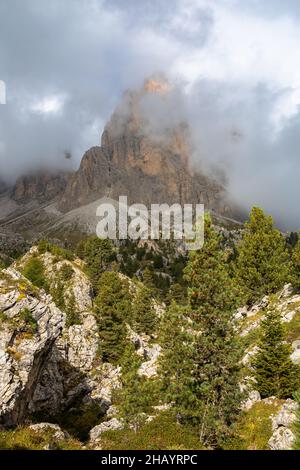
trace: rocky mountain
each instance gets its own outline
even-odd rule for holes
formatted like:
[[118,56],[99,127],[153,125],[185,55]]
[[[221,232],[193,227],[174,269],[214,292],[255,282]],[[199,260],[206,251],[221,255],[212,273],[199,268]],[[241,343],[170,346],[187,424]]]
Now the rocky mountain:
[[191,147],[188,128],[185,123],[181,123],[170,129],[161,129],[161,133],[157,135],[149,127],[149,120],[143,110],[143,100],[153,93],[168,94],[168,83],[148,79],[140,91],[129,91],[125,94],[121,103],[113,114],[102,135],[101,146],[91,148],[85,153],[79,169],[70,179],[62,198],[59,208],[65,211],[84,205],[104,196],[117,200],[119,195],[127,195],[130,202],[149,204],[154,203],[204,203],[207,208],[214,209],[218,214],[229,215],[231,210],[225,200],[225,190],[220,181],[208,177],[202,173],[198,173],[192,170],[190,164]]
[[48,171],[44,170],[24,176],[18,178],[13,188],[11,197],[15,201],[22,204],[26,203],[32,200],[35,200],[41,203],[51,201],[64,192],[67,183],[70,175],[68,172],[60,171]]
[[74,233],[95,231],[96,222],[95,213],[98,201],[104,197],[114,201],[118,200],[120,195],[127,195],[129,203],[143,203],[147,205],[154,203],[194,203],[202,203],[220,219],[236,216],[239,221],[240,215],[227,201],[225,188],[220,178],[208,176],[203,172],[193,169],[191,163],[192,148],[188,125],[180,121],[168,128],[164,122],[145,111],[145,102],[159,97],[161,106],[163,107],[171,87],[165,80],[147,80],[141,90],[126,92],[103,132],[100,146],[93,147],[84,154],[79,169],[75,172],[59,172],[42,170],[20,177],[12,189],[0,182],[0,232],[6,241],[17,234],[31,241],[51,232],[51,236],[69,238],[65,233],[71,230]]

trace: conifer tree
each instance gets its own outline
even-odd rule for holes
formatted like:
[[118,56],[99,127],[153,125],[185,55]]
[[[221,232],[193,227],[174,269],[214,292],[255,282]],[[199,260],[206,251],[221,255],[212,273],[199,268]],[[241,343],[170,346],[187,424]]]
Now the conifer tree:
[[152,292],[150,293],[154,293],[156,289],[155,286],[154,278],[154,274],[153,270],[152,270],[147,267],[146,267],[143,272],[142,276],[143,278],[143,282],[147,288]]
[[292,252],[292,282],[294,286],[298,289],[300,288],[300,239],[296,244]]
[[45,269],[43,261],[41,260],[36,256],[32,256],[26,263],[23,269],[22,274],[28,279],[36,286],[40,288],[42,288],[48,291],[49,287],[45,274]]
[[141,358],[137,356],[133,345],[129,344],[126,348],[121,361],[122,375],[122,386],[121,390],[117,392],[117,398],[119,414],[126,424],[131,426],[134,430],[136,432],[144,420],[144,414],[150,403],[151,399],[151,395],[149,395],[145,379],[138,374],[138,370],[141,364]]
[[100,276],[98,296],[95,299],[95,310],[99,331],[100,349],[103,361],[117,361],[123,354],[126,343],[127,330],[126,327],[126,320],[132,316],[131,309],[131,300],[128,285],[122,280],[116,272],[105,272]]
[[296,450],[300,450],[300,391],[296,391],[294,395],[294,398],[298,405],[298,408],[296,412],[296,420],[294,424],[293,429],[295,435],[295,439],[293,445],[293,449]]
[[239,253],[236,262],[236,273],[237,283],[241,288],[244,302],[251,304],[264,295],[274,293],[286,283],[289,282],[291,269],[291,265],[285,241],[279,230],[275,229],[272,217],[265,215],[262,209],[255,207],[251,210],[250,221],[245,224],[245,229],[242,240],[238,247]]
[[253,359],[252,364],[254,371],[254,377],[256,381],[255,387],[264,399],[273,395],[280,399],[291,398],[300,384],[300,371],[299,366],[294,365],[290,358],[291,350],[291,346],[285,342],[284,329],[283,325],[281,321],[280,313],[273,304],[266,313],[264,318],[261,323],[261,336],[259,344],[259,350]]
[[169,291],[167,295],[166,302],[170,305],[173,301],[180,305],[185,305],[187,302],[187,290],[186,286],[178,283],[173,283],[170,287]]
[[210,217],[206,215],[205,224],[205,239],[204,246],[198,251],[191,253],[189,261],[185,271],[185,278],[189,285],[189,303],[190,315],[193,321],[194,335],[192,358],[194,365],[192,373],[193,378],[188,406],[181,417],[197,425],[200,439],[203,444],[213,447],[220,447],[224,439],[231,434],[231,425],[237,417],[240,408],[241,396],[239,385],[241,351],[238,338],[234,327],[233,316],[237,301],[236,290],[228,273],[228,269],[225,260],[225,254],[220,247],[221,241],[220,236],[214,231]]
[[193,345],[193,336],[189,331],[191,327],[191,323],[188,318],[188,313],[182,306],[178,306],[174,301],[164,313],[161,321],[159,335],[159,341],[162,348],[159,363],[159,377],[161,377],[162,392],[167,403],[173,402],[176,410],[179,413],[188,406],[191,397],[193,361],[192,359]]
[[115,255],[112,243],[109,239],[101,239],[95,236],[92,236],[80,242],[77,247],[77,254],[86,262],[87,268],[87,272],[90,277],[94,288],[97,292],[97,287],[100,276],[106,267],[115,259]]
[[149,335],[153,334],[155,330],[158,321],[156,312],[154,308],[153,301],[150,290],[145,286],[143,286],[138,288],[137,294],[133,306],[133,318],[136,329],[138,333],[145,333]]
[[66,326],[69,327],[75,325],[77,325],[81,323],[80,315],[77,309],[75,296],[73,290],[72,290],[67,300],[65,308],[66,316]]

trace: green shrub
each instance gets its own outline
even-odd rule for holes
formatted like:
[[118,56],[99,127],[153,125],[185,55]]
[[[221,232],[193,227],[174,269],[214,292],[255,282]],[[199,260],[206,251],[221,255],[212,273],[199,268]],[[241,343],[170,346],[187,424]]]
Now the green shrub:
[[72,279],[74,273],[74,269],[68,264],[64,264],[61,268],[59,272],[59,273],[61,280],[65,282],[70,280],[71,279]]
[[45,276],[45,270],[43,262],[38,258],[34,256],[28,260],[24,267],[22,271],[23,276],[30,280],[34,285],[40,288],[44,288],[47,292],[49,288],[47,280]]
[[170,412],[166,412],[161,414],[151,421],[147,423],[136,432],[130,429],[111,431],[102,434],[101,445],[103,450],[192,450],[203,450],[203,446],[201,445],[196,433],[188,427],[178,424],[174,413]]
[[19,313],[19,317],[22,323],[23,322],[25,325],[25,331],[33,334],[37,332],[38,328],[38,324],[34,317],[32,315],[31,311],[27,308],[25,308]]

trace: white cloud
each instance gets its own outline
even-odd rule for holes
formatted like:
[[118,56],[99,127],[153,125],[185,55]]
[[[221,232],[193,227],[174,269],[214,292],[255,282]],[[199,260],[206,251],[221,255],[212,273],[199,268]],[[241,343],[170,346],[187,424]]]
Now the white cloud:
[[30,110],[33,112],[41,114],[55,114],[62,110],[62,109],[64,105],[65,97],[61,96],[48,96],[36,101],[30,106]]

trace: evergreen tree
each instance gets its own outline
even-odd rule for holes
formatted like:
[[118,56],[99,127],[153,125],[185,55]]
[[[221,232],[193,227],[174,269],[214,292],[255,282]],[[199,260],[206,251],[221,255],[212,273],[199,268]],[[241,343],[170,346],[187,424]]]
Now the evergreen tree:
[[291,350],[291,346],[285,343],[284,328],[281,321],[280,312],[273,306],[270,307],[261,323],[261,336],[259,344],[259,351],[255,356],[252,363],[254,371],[254,377],[256,381],[255,387],[260,393],[263,398],[274,396],[281,399],[290,398],[299,386],[300,381],[299,376],[300,371],[299,367],[293,364],[290,358]]
[[286,243],[288,247],[294,249],[297,244],[299,240],[299,237],[298,232],[292,232],[287,236],[286,241]]
[[298,405],[298,408],[296,412],[296,420],[294,424],[293,429],[295,436],[295,440],[293,446],[294,450],[300,450],[300,391],[296,391],[294,395],[294,398]]
[[77,311],[76,302],[75,296],[73,290],[72,291],[68,299],[65,307],[66,317],[66,326],[69,327],[75,325],[81,324],[81,320],[79,312]]
[[147,288],[152,292],[150,293],[154,293],[156,289],[155,287],[154,274],[153,270],[152,270],[148,267],[146,267],[143,272],[142,276],[143,280],[143,282]]
[[180,305],[185,305],[187,302],[187,290],[186,286],[183,285],[178,283],[173,283],[175,284],[172,284],[167,295],[166,301],[169,306],[173,301]]
[[300,239],[295,246],[294,250],[292,252],[292,282],[294,286],[298,289],[300,288]]
[[291,269],[291,265],[284,238],[281,234],[274,226],[272,217],[265,215],[262,209],[254,207],[251,212],[249,222],[245,224],[245,229],[242,240],[239,245],[239,251],[235,270],[238,284],[241,288],[243,295],[243,300],[249,304],[253,303],[264,295],[276,292],[280,288],[289,280]]
[[40,288],[42,288],[48,291],[49,287],[45,274],[45,268],[43,263],[38,257],[34,256],[27,261],[27,262],[24,267],[22,272],[23,276],[30,280],[34,285]]
[[123,354],[126,343],[127,330],[125,322],[132,317],[131,308],[131,300],[128,286],[125,281],[121,280],[119,275],[115,272],[105,272],[100,276],[98,296],[95,299],[95,312],[99,329],[99,338],[100,344],[99,348],[104,362],[117,361]]
[[142,377],[137,373],[142,361],[135,352],[133,344],[131,344],[126,347],[121,363],[122,371],[122,389],[117,394],[118,409],[120,416],[125,422],[126,424],[132,426],[135,432],[136,432],[144,420],[145,415],[144,414],[147,410],[151,401],[151,397],[144,377]]
[[142,286],[138,288],[136,297],[134,301],[133,308],[133,318],[136,329],[138,333],[145,333],[149,335],[153,334],[155,330],[158,321],[156,312],[154,308],[153,301],[150,290],[146,286]]
[[161,377],[162,391],[166,402],[173,402],[177,413],[179,413],[186,409],[191,400],[193,361],[192,357],[193,345],[193,336],[189,331],[191,326],[186,312],[183,307],[178,306],[174,301],[169,308],[165,311],[161,321],[159,335],[159,341],[162,348],[159,363],[159,377]]
[[50,292],[56,305],[60,310],[65,311],[65,307],[66,307],[65,303],[64,292],[65,292],[64,285],[60,277],[58,275],[57,283],[56,281],[55,287],[51,288]]
[[228,269],[225,260],[225,255],[220,246],[221,242],[220,236],[214,231],[210,217],[206,215],[205,222],[205,242],[201,250],[191,253],[189,261],[185,271],[185,278],[189,285],[189,302],[190,316],[193,321],[194,337],[192,359],[194,364],[192,375],[191,394],[185,410],[181,411],[183,420],[187,420],[197,425],[201,443],[215,448],[221,446],[224,439],[231,434],[231,425],[236,419],[240,408],[241,396],[239,385],[241,351],[238,338],[234,327],[233,316],[237,299],[236,290],[228,273]]
[[94,287],[97,292],[97,287],[100,276],[110,263],[115,260],[115,254],[112,243],[109,239],[101,239],[95,236],[91,236],[85,240],[81,241],[77,247],[77,254],[86,262],[87,268],[87,272],[90,277]]

